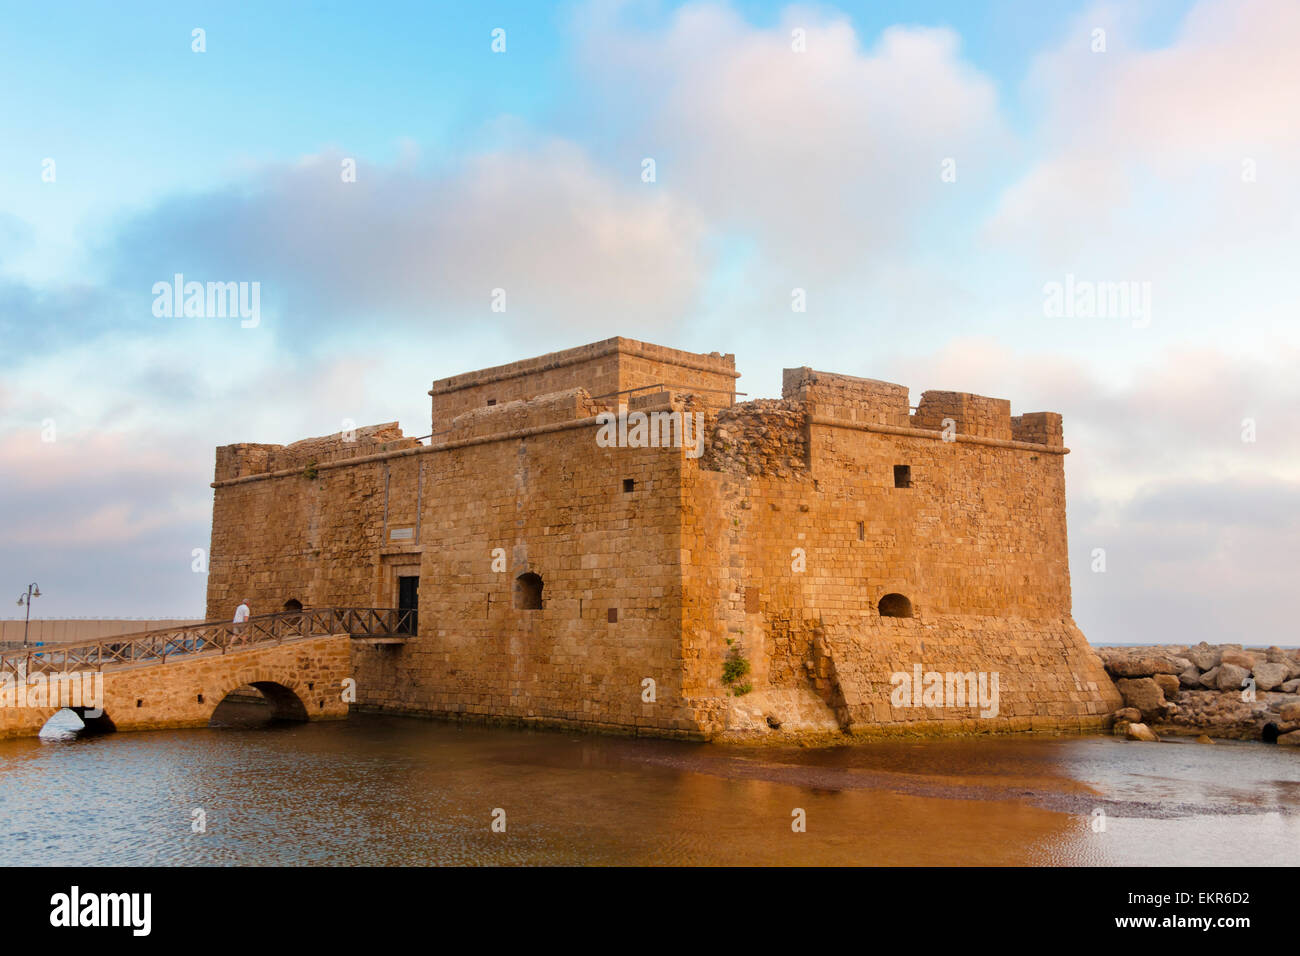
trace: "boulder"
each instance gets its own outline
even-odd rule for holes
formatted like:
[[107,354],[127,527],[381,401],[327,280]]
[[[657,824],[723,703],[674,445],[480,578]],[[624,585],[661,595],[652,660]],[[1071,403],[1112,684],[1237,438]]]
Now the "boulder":
[[1138,709],[1144,718],[1163,715],[1166,709],[1166,701],[1161,687],[1150,677],[1133,679],[1120,679],[1115,683],[1127,707]]
[[1179,678],[1180,686],[1189,689],[1198,689],[1202,686],[1200,670],[1193,665],[1186,670],[1179,674]]
[[1204,642],[1202,642],[1187,650],[1184,656],[1192,662],[1200,671],[1209,671],[1220,663],[1221,650]]
[[1179,671],[1176,671],[1180,674],[1195,666],[1191,660],[1181,656],[1171,656],[1169,659]]
[[1178,698],[1180,689],[1180,678],[1171,674],[1160,673],[1153,675],[1152,678],[1161,689],[1164,695],[1167,700],[1175,700]]
[[1296,730],[1282,735],[1277,738],[1277,744],[1285,746],[1300,746],[1300,730]]
[[1279,709],[1279,714],[1282,720],[1287,722],[1300,721],[1300,702],[1290,702],[1282,705]]
[[1141,713],[1137,708],[1127,707],[1114,712],[1113,716],[1117,721],[1121,721],[1137,722],[1141,720]]
[[1286,665],[1279,663],[1260,663],[1255,665],[1252,672],[1256,682],[1257,689],[1263,691],[1269,691],[1279,686],[1286,680],[1288,669]]
[[1155,674],[1164,674],[1177,675],[1180,670],[1168,657],[1146,656],[1116,656],[1106,662],[1106,668],[1115,678],[1138,678],[1149,677]]
[[1289,658],[1286,652],[1282,648],[1275,646],[1270,646],[1265,653],[1267,663],[1284,663],[1288,662]]
[[1218,667],[1217,680],[1217,688],[1222,691],[1239,691],[1243,689],[1243,682],[1250,675],[1250,671],[1241,666],[1226,661]]
[[[1128,725],[1126,732],[1127,739],[1134,740],[1152,742],[1158,742],[1159,738],[1155,733],[1151,731],[1147,725],[1143,723],[1133,723]],[[1296,736],[1300,736],[1299,731]]]
[[1217,665],[1201,675],[1200,682],[1203,687],[1209,689],[1217,689],[1218,676],[1220,668]]
[[1285,681],[1278,689],[1280,692],[1292,694],[1300,693],[1300,678]]
[[1252,669],[1256,662],[1256,657],[1254,653],[1249,651],[1224,649],[1220,659],[1220,664],[1232,664],[1243,668],[1248,671]]
[[1208,736],[1204,734],[1202,734],[1196,737],[1195,742],[1203,744],[1212,744],[1214,743],[1213,739]]
[[1112,735],[1123,737],[1127,736],[1128,729],[1131,725],[1131,722],[1127,720],[1119,720],[1112,726]]

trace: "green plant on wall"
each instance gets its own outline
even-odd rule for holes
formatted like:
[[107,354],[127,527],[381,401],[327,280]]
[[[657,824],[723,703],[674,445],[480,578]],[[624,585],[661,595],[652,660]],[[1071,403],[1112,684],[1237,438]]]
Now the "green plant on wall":
[[731,692],[735,696],[742,696],[752,691],[752,685],[748,682],[738,685],[736,682],[750,671],[750,662],[742,656],[734,648],[723,663],[723,671],[722,675],[723,683],[729,687]]
[[317,478],[319,473],[316,460],[312,460],[304,467],[303,476],[309,480],[313,480]]

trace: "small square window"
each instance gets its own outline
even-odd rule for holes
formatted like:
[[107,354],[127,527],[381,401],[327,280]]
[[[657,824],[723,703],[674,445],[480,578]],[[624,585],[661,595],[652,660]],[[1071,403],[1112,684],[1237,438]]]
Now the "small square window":
[[634,479],[627,478],[623,480],[623,493],[630,493],[634,491],[635,483]]
[[607,617],[608,623],[617,623],[618,619],[618,608],[610,607],[607,612]]
[[487,405],[490,406],[494,406],[498,403],[496,399],[490,399],[488,400],[487,401]]
[[911,484],[910,465],[893,465],[894,479],[894,486],[897,488],[910,488]]

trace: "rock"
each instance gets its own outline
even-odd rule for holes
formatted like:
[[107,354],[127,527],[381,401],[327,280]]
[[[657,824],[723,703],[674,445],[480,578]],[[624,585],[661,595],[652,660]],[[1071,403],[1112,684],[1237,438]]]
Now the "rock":
[[1276,743],[1285,746],[1300,746],[1300,729],[1278,736]]
[[1200,682],[1202,686],[1208,689],[1217,689],[1217,681],[1220,668],[1217,665],[1201,675]]
[[1217,688],[1222,691],[1240,691],[1246,678],[1250,676],[1250,672],[1244,667],[1226,661],[1218,668],[1217,679]]
[[781,728],[781,722],[772,715],[766,715],[766,723],[768,727],[775,730]]
[[1166,701],[1161,687],[1150,677],[1134,679],[1121,679],[1116,682],[1117,688],[1121,694],[1127,707],[1138,709],[1144,718],[1163,715],[1166,708]]
[[1300,693],[1300,678],[1285,681],[1278,689],[1281,692],[1292,694]]
[[1122,720],[1132,722],[1137,722],[1141,720],[1141,713],[1137,708],[1127,707],[1114,712],[1113,717],[1117,720]]
[[1196,737],[1195,742],[1203,744],[1212,744],[1214,743],[1213,739],[1204,734],[1202,734]]
[[[1151,731],[1147,725],[1143,723],[1133,723],[1128,725],[1126,732],[1127,739],[1151,742],[1158,742],[1159,738],[1155,733]],[[1300,731],[1295,735],[1300,737]]]
[[1112,729],[1113,735],[1122,737],[1127,735],[1128,728],[1130,727],[1132,722],[1125,720],[1119,720],[1114,725]]
[[1165,674],[1176,675],[1180,669],[1167,657],[1142,656],[1138,657],[1116,657],[1106,662],[1107,670],[1116,678],[1138,678],[1149,677],[1155,674]]
[[1167,700],[1175,700],[1178,698],[1180,689],[1180,678],[1171,674],[1159,673],[1161,674],[1155,674],[1152,678],[1161,689],[1164,695]]
[[1300,702],[1291,702],[1282,705],[1279,709],[1279,713],[1282,720],[1287,722],[1300,721]]
[[1176,671],[1180,674],[1195,666],[1192,661],[1185,657],[1177,656],[1172,656],[1169,659],[1179,671]]
[[1282,648],[1275,646],[1271,646],[1266,651],[1266,661],[1269,663],[1287,663],[1289,659],[1286,653]]
[[1179,675],[1180,686],[1190,689],[1198,689],[1202,686],[1200,670],[1193,665]]
[[1269,691],[1281,685],[1287,677],[1288,668],[1285,664],[1277,663],[1260,663],[1255,665],[1252,672],[1256,682],[1257,689],[1263,691]]
[[1202,671],[1207,671],[1219,666],[1221,650],[1204,642],[1202,642],[1188,650],[1184,656]]
[[1254,653],[1242,650],[1224,650],[1220,659],[1220,664],[1232,664],[1243,668],[1249,671],[1254,667],[1256,660]]

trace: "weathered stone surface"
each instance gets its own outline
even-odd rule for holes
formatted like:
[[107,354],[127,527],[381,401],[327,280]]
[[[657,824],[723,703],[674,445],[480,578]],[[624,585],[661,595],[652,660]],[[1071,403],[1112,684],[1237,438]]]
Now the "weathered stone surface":
[[1115,712],[1113,716],[1116,720],[1122,720],[1130,722],[1137,722],[1141,720],[1141,713],[1139,709],[1132,707],[1125,707]]
[[1121,679],[1115,683],[1127,707],[1138,709],[1144,718],[1162,715],[1166,708],[1166,701],[1161,687],[1151,677],[1132,679]]
[[1179,682],[1181,687],[1186,688],[1198,688],[1202,686],[1201,679],[1201,674],[1198,668],[1193,666],[1179,674]]
[[1300,692],[1300,678],[1285,681],[1278,689],[1282,692],[1294,694]]
[[1211,689],[1218,689],[1218,679],[1220,667],[1216,665],[1201,675],[1200,682],[1203,687]]
[[1166,700],[1177,700],[1180,689],[1180,679],[1172,674],[1158,673],[1153,676],[1153,679],[1163,692]]
[[1286,665],[1279,663],[1258,663],[1254,667],[1252,672],[1256,682],[1257,690],[1268,691],[1280,686],[1286,678],[1288,670]]
[[1300,721],[1300,702],[1293,702],[1282,705],[1279,709],[1279,715],[1282,720],[1290,722],[1293,721]]
[[1146,724],[1140,723],[1132,723],[1127,727],[1126,734],[1127,738],[1133,740],[1151,742],[1158,742],[1159,738]]
[[1244,681],[1251,675],[1249,671],[1243,667],[1226,661],[1219,667],[1216,679],[1218,689],[1223,691],[1242,690]]
[[1196,736],[1196,742],[1203,744],[1212,744],[1214,743],[1213,739],[1208,736],[1204,734]]
[[1257,660],[1257,655],[1252,652],[1244,650],[1225,649],[1221,655],[1220,664],[1231,664],[1242,668],[1249,672],[1254,666]]
[[1300,747],[1300,730],[1296,730],[1279,736],[1276,742],[1280,745],[1285,746],[1296,746]]
[[1117,657],[1106,662],[1107,670],[1116,678],[1134,678],[1149,677],[1156,674],[1176,675],[1180,670],[1170,658],[1149,656]]
[[1202,671],[1208,671],[1219,665],[1222,651],[1217,647],[1202,642],[1188,649],[1184,656]]

